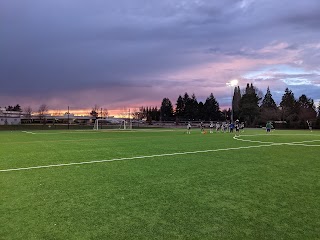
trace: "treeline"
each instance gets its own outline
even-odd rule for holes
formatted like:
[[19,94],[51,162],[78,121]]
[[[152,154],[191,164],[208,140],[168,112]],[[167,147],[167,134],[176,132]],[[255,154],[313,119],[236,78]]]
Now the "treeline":
[[[23,109],[21,107],[18,103],[17,105],[13,106],[10,105],[6,107],[4,107],[6,111],[17,112],[24,113],[24,116],[28,118],[31,118],[32,112],[33,114],[33,109],[29,106],[28,106]],[[42,104],[38,107],[40,108],[37,110],[38,115],[41,120],[45,121],[45,116],[48,112],[48,106],[46,104]]]
[[11,111],[22,112],[22,110],[19,104],[18,104],[14,106],[10,106],[10,105],[6,107],[5,106],[6,111]]
[[317,113],[320,109],[320,104],[317,109],[314,104],[314,100],[303,94],[298,98],[296,99],[293,92],[287,88],[286,88],[279,105],[276,104],[268,87],[266,93],[263,98],[259,95],[259,90],[252,85],[248,83],[242,95],[239,87],[235,88],[232,105],[234,110],[234,116],[246,122],[250,126],[263,125],[268,121],[283,122],[283,126],[293,128],[307,128],[307,120],[311,122],[315,125],[320,126],[320,118],[317,119]]
[[141,107],[138,112],[133,113],[134,119],[147,119],[147,121],[176,121],[177,123],[181,121],[229,121],[237,119],[246,123],[247,126],[257,126],[264,125],[268,121],[282,122],[284,127],[297,128],[305,128],[307,119],[312,122],[314,126],[320,127],[320,118],[319,114],[320,109],[320,105],[316,108],[313,99],[309,98],[304,94],[296,99],[292,91],[286,88],[279,105],[276,104],[268,87],[265,95],[263,96],[262,92],[252,84],[247,84],[246,88],[241,90],[239,86],[235,87],[232,100],[232,109],[221,110],[218,102],[212,93],[207,98],[205,102],[198,101],[194,93],[190,96],[187,92],[183,95],[179,95],[174,106],[169,98],[163,98],[160,109],[153,107]]
[[[242,122],[246,122],[246,126],[256,127],[254,126],[264,126],[267,121],[273,121],[277,123],[283,123],[281,127],[296,128],[307,128],[307,120],[312,123],[313,127],[320,128],[320,104],[316,107],[313,99],[309,98],[304,94],[295,99],[294,93],[286,87],[279,106],[276,104],[268,87],[265,95],[257,88],[251,84],[247,84],[245,88],[241,90],[239,86],[235,87],[232,100],[232,108],[221,110],[218,102],[212,93],[208,96],[204,102],[198,101],[194,93],[190,96],[187,92],[183,95],[179,95],[174,105],[172,103],[169,98],[163,98],[160,108],[156,107],[142,107],[132,113],[133,118],[139,120],[145,119],[149,122],[156,121],[174,121],[178,123],[181,121],[230,121],[238,119]],[[97,117],[99,114],[104,117],[108,116],[108,110],[100,108],[95,105],[90,115]],[[48,105],[42,104],[37,111],[40,118],[45,122],[45,116],[48,112]],[[4,107],[8,111],[22,111],[20,105]],[[31,107],[26,107],[23,111],[29,118],[33,112]]]

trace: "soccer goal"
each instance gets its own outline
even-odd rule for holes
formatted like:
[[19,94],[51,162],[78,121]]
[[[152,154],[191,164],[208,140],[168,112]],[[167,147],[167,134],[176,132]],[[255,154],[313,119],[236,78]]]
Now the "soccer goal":
[[108,121],[105,119],[96,119],[94,125],[93,130],[97,130],[106,129],[108,125]]
[[119,129],[126,130],[132,129],[132,123],[130,120],[129,124],[126,120],[122,120],[120,125]]

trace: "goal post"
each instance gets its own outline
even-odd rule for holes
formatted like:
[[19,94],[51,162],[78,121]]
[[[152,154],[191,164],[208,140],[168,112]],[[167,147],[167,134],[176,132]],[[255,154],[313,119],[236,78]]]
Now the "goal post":
[[93,130],[99,130],[105,128],[107,128],[108,124],[108,123],[107,119],[96,119],[94,125]]
[[126,130],[131,130],[132,128],[132,123],[130,120],[129,124],[126,120],[122,120],[120,125],[119,129]]
[[113,130],[119,129],[124,130],[128,130],[132,129],[132,123],[130,120],[129,122],[126,120],[115,121],[111,122],[110,119],[103,119],[99,118],[101,119],[96,119],[94,123],[93,130],[110,129],[115,129]]

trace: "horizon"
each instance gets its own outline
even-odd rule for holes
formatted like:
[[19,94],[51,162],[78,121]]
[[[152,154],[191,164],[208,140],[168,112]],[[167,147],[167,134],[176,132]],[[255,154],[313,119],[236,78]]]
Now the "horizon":
[[[140,107],[157,107],[159,110],[161,106],[161,102],[158,103],[160,104],[154,105],[140,105],[138,108],[137,106],[125,107],[125,106],[118,109],[108,109],[103,106],[99,106],[99,104],[95,104],[99,110],[98,112],[100,115],[100,109],[104,110],[103,111],[107,110],[108,112],[108,116],[111,117],[119,117],[124,116],[139,110]],[[76,116],[87,116],[91,114],[89,113],[93,110],[94,106],[90,108],[70,108],[69,110],[70,114],[74,114]],[[50,108],[50,106],[46,106],[48,107],[48,114],[55,116],[63,115],[68,112],[68,106],[64,108]],[[220,111],[229,110],[231,107],[231,95],[225,98],[229,98],[229,104],[225,104],[224,106],[221,106],[219,100],[217,100],[219,104],[220,110]],[[314,106],[317,108],[320,104],[320,99],[313,99],[314,101]],[[19,104],[23,111],[26,106],[22,106],[22,105],[18,103],[14,104],[10,104],[6,106],[0,106],[1,107],[14,106],[18,104]],[[170,100],[173,106],[174,111],[175,110],[176,104],[176,100],[174,101]],[[263,95],[261,101],[262,101],[264,96],[266,92],[265,92],[260,89],[258,89],[262,94]],[[32,107],[32,110],[33,114],[37,113],[37,106],[34,110]],[[242,92],[245,90],[245,87],[241,88],[240,86],[236,86],[234,87],[239,87]],[[280,101],[275,101],[278,107],[279,107],[280,103]],[[200,101],[197,97],[198,102],[201,103],[200,102],[204,103],[205,99]],[[298,97],[301,97],[295,95],[295,99],[298,100]],[[285,92],[283,90],[282,96]],[[192,94],[188,93],[190,97]],[[179,94],[179,95],[183,96],[183,94]],[[272,92],[271,90],[271,93],[273,96]],[[294,91],[293,94],[295,94]]]

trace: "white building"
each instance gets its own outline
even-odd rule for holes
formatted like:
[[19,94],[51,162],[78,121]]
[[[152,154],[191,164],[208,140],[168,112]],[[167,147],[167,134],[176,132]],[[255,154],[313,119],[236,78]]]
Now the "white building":
[[13,111],[8,111],[4,108],[0,108],[0,125],[16,125],[21,124],[21,112]]

